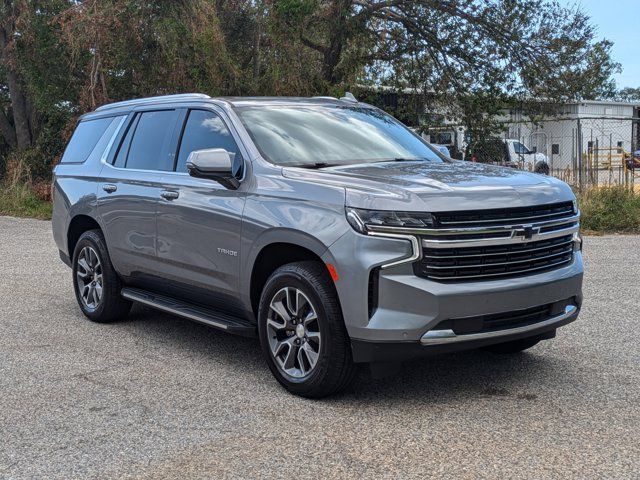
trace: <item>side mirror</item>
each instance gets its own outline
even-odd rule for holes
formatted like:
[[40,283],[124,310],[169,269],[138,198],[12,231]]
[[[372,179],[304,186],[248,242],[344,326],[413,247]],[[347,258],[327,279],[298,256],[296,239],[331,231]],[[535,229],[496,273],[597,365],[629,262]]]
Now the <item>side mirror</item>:
[[186,166],[190,176],[201,178],[211,179],[230,189],[237,189],[241,183],[233,176],[232,169],[234,153],[227,152],[225,149],[215,148],[211,149],[198,150],[191,152],[186,162]]

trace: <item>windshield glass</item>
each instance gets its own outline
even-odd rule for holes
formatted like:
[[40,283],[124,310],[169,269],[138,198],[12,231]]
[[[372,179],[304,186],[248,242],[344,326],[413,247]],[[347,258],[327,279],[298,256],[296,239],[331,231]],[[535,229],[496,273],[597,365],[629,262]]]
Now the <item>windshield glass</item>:
[[379,110],[359,106],[313,105],[289,105],[285,106],[259,106],[241,107],[236,110],[263,156],[272,163],[284,166],[300,166],[317,167],[399,160],[424,160],[442,162],[441,157],[425,143],[392,117]]

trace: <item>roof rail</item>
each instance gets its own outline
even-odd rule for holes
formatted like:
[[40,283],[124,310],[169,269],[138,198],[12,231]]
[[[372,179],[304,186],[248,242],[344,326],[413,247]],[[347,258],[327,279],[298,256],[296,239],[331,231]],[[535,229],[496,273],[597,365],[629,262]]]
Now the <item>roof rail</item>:
[[149,97],[129,100],[103,105],[97,108],[95,111],[102,111],[122,107],[142,105],[148,103],[159,102],[161,103],[173,101],[183,101],[203,99],[208,99],[212,98],[208,95],[200,93],[190,93],[188,94],[179,94],[159,96]]

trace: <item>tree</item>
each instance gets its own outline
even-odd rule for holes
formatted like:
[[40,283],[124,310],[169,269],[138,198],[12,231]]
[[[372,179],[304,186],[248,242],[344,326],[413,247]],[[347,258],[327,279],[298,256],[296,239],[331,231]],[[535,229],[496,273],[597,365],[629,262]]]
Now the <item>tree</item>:
[[638,88],[627,87],[618,91],[614,97],[616,99],[620,101],[632,102],[636,102],[640,103],[640,87]]
[[34,169],[46,176],[53,159],[60,154],[78,115],[107,102],[149,95],[195,91],[218,95],[336,95],[368,85],[385,85],[411,94],[394,105],[381,104],[407,121],[423,111],[425,104],[460,114],[475,128],[485,131],[495,129],[495,113],[508,102],[542,98],[553,102],[613,94],[612,74],[618,66],[610,58],[611,43],[596,41],[593,25],[582,11],[563,8],[550,0],[71,0],[0,0],[0,153],[20,151],[34,160]]

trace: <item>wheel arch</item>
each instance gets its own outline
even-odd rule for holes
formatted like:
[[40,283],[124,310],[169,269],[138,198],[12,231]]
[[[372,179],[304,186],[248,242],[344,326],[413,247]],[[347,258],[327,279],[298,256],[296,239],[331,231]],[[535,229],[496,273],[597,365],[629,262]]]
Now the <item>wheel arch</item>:
[[294,262],[307,260],[316,261],[325,265],[325,261],[321,258],[328,249],[316,239],[306,234],[287,230],[287,232],[274,232],[270,235],[265,235],[254,247],[249,255],[245,278],[247,287],[245,292],[253,313],[257,319],[259,301],[262,290],[269,276],[278,268],[283,265]]
[[69,258],[73,258],[75,247],[79,239],[84,232],[95,229],[102,231],[102,229],[96,219],[88,215],[78,214],[73,217],[70,221],[67,230],[67,247]]

